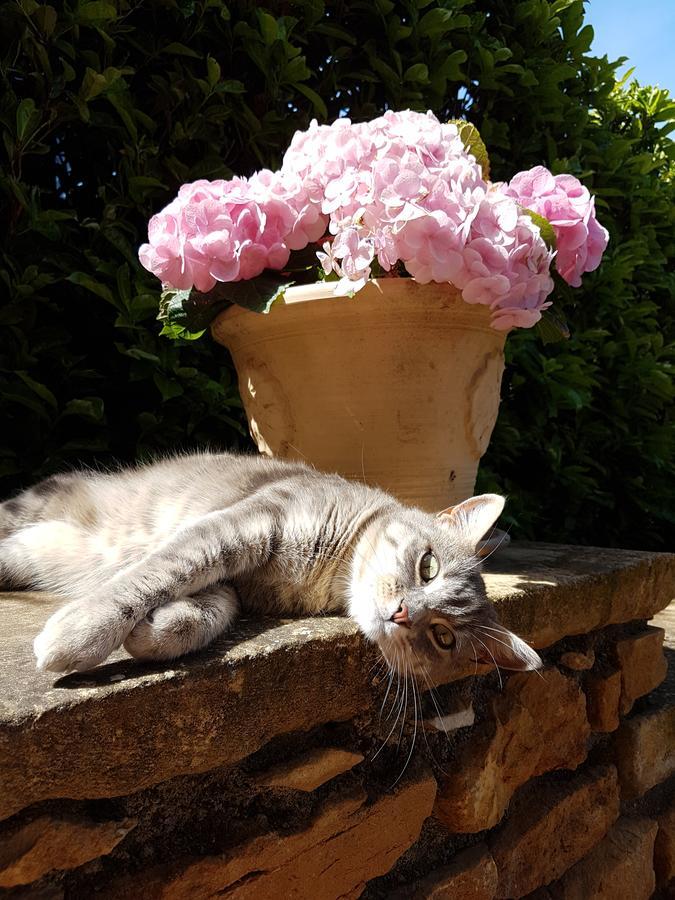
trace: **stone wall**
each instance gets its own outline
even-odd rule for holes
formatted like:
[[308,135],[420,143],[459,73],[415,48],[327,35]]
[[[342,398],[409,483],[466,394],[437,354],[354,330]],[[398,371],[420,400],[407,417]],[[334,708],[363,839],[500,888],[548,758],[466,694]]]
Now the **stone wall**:
[[492,561],[485,580],[504,622],[539,648],[546,663],[542,673],[457,672],[454,682],[428,690],[391,686],[375,655],[346,618],[244,623],[233,638],[172,668],[142,666],[119,655],[95,672],[57,680],[34,673],[29,641],[55,605],[52,598],[35,594],[3,595],[0,679],[0,897],[71,898],[230,898],[238,900],[385,898],[581,900],[675,896],[675,676],[674,649],[664,646],[664,629],[648,623],[675,595],[675,556],[540,545],[515,545]]

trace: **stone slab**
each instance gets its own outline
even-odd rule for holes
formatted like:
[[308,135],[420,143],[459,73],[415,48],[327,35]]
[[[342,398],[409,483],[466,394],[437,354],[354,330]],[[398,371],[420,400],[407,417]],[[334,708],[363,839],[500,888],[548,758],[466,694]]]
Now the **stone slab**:
[[561,666],[572,671],[586,671],[592,669],[595,662],[595,654],[593,650],[585,652],[567,652],[561,655],[559,662]]
[[675,554],[537,543],[515,542],[489,561],[485,569],[488,594],[498,607],[503,623],[538,648],[546,647],[567,636],[586,633],[606,625],[651,618],[675,599]]
[[658,828],[654,851],[654,862],[657,881],[657,886],[664,886],[675,878],[675,805],[657,818]]
[[579,774],[565,785],[528,785],[510,809],[508,819],[488,843],[499,874],[496,898],[521,898],[537,888],[558,878],[602,840],[619,815],[619,796],[616,771],[612,766]]
[[312,749],[290,760],[279,764],[257,777],[257,783],[265,787],[311,792],[320,786],[358,765],[364,758],[362,754],[333,747],[325,747]]
[[498,877],[496,865],[487,847],[483,842],[457,854],[448,865],[436,869],[428,876],[413,884],[406,885],[389,894],[387,900],[493,900],[497,889]]
[[11,595],[4,600],[3,643],[0,655],[0,819],[39,800],[62,797],[78,799],[125,795],[184,773],[198,773],[240,761],[280,734],[308,730],[327,721],[347,721],[360,713],[371,704],[367,674],[372,661],[347,620],[335,618],[242,624],[234,638],[167,667],[145,665],[118,658],[89,673],[54,680],[34,671],[29,636],[52,605],[33,595]]
[[647,625],[639,634],[622,638],[616,642],[613,649],[617,664],[621,672],[621,693],[620,710],[622,716],[630,712],[636,700],[652,691],[661,684],[666,677],[668,666],[663,650],[665,629]]
[[436,780],[427,772],[400,785],[396,791],[369,803],[360,787],[347,794],[326,798],[306,828],[293,834],[270,833],[261,835],[219,854],[190,859],[142,870],[114,881],[96,893],[100,900],[121,900],[138,895],[147,900],[193,900],[223,896],[231,900],[292,900],[330,900],[359,897],[368,881],[387,872],[418,837],[423,823],[431,810],[436,790]]
[[453,761],[452,767],[441,780],[434,815],[451,833],[476,833],[493,826],[499,822],[516,790],[534,777],[556,769],[574,769],[585,760],[590,729],[587,719],[585,698],[577,682],[553,667],[539,672],[517,674],[509,678],[502,691],[492,699],[485,718],[476,726],[470,740],[465,743]]
[[[206,651],[169,666],[139,665],[120,652],[94,672],[57,679],[34,669],[31,641],[60,602],[44,594],[21,593],[0,595],[3,628],[0,640],[0,819],[36,801],[58,797],[93,798],[126,794],[186,772],[198,772],[239,761],[280,733],[305,730],[328,721],[349,719],[368,708],[373,697],[370,673],[373,655],[350,620],[333,616],[307,620],[241,622],[236,631]],[[515,543],[487,562],[486,584],[504,623],[540,648],[564,636],[584,632],[605,624],[648,618],[667,605],[675,593],[675,555],[539,544]]]
[[670,664],[666,679],[648,698],[649,704],[645,710],[639,713],[634,712],[624,720],[613,736],[608,755],[617,767],[623,799],[632,800],[643,795],[653,787],[675,774],[675,654],[669,649]]
[[652,819],[640,818],[620,818],[601,842],[557,881],[529,895],[527,900],[650,900],[654,892],[655,880],[653,865],[653,854],[657,825]]
[[137,824],[135,819],[125,819],[118,821],[94,821],[87,818],[67,818],[50,815],[42,815],[0,836],[0,889],[28,884],[53,870],[67,870],[76,868],[93,859],[109,854]]
[[621,675],[620,669],[607,674],[591,675],[585,682],[585,690],[587,702],[587,714],[591,728],[594,732],[607,733],[614,731],[619,727],[620,721]]

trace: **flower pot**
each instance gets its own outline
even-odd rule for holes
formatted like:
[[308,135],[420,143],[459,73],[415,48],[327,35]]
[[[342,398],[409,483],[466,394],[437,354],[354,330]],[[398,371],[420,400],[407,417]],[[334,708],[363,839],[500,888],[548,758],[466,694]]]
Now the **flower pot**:
[[266,316],[234,306],[221,313],[212,325],[213,337],[232,352],[251,433],[262,453],[288,459],[305,460],[321,470],[337,472],[346,477],[380,486],[402,501],[431,511],[439,510],[472,495],[479,461],[486,449],[498,414],[505,334],[491,329],[489,308],[465,303],[451,286],[438,284],[420,285],[411,279],[394,278],[371,282],[353,298],[332,296],[333,285],[324,283],[291,288]]

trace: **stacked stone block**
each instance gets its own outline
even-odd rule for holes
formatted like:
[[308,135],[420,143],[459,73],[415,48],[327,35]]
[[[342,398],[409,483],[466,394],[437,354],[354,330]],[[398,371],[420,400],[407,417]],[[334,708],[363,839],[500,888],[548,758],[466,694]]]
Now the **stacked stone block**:
[[172,667],[145,667],[119,656],[95,672],[57,680],[33,672],[29,638],[54,607],[52,598],[29,594],[0,596],[5,630],[0,677],[0,897],[71,898],[231,898],[235,900],[385,898],[581,900],[675,896],[675,663],[675,650],[664,646],[664,628],[646,624],[675,596],[675,556],[531,544],[514,546],[493,561],[485,580],[504,622],[540,648],[546,666],[538,673],[456,672],[453,682],[409,700],[407,718],[396,722],[396,701],[374,653],[347,619],[245,623],[235,637]]

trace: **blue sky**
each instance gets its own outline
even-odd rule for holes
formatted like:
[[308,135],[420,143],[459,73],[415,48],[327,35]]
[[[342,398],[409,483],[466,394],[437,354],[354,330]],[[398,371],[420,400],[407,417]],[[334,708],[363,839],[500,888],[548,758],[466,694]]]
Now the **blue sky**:
[[657,84],[675,94],[675,0],[589,0],[585,21],[593,26],[595,34],[593,49],[596,56],[607,54],[611,60],[624,56],[629,57],[629,61],[621,71],[630,66],[636,67],[633,75],[642,85]]

